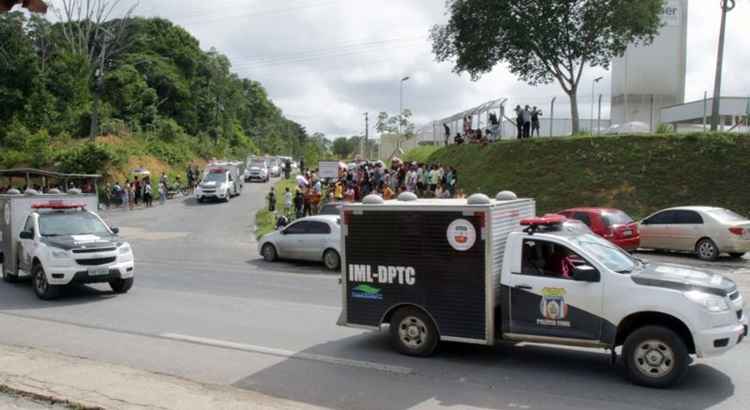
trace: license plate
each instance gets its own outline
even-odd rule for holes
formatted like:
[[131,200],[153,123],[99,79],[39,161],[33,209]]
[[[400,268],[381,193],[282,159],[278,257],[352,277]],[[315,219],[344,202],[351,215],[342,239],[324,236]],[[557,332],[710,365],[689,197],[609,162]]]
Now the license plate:
[[632,236],[633,233],[632,230],[627,230],[623,231],[623,236]]
[[101,276],[108,275],[109,273],[109,268],[105,267],[100,267],[98,268],[89,268],[88,271],[89,276]]

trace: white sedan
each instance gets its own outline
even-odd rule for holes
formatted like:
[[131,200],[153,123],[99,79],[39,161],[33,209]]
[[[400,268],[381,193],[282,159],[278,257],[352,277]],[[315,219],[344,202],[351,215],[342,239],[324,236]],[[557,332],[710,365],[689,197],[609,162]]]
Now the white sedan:
[[341,261],[340,244],[341,236],[339,215],[319,215],[299,219],[284,228],[265,235],[259,240],[258,249],[263,259],[269,262],[281,259],[317,261],[322,261],[327,268],[334,271],[339,269]]

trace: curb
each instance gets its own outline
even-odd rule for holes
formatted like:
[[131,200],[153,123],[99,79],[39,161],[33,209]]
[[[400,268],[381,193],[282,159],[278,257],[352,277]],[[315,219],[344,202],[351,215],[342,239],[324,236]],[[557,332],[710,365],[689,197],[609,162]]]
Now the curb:
[[0,383],[0,393],[30,399],[36,401],[44,402],[53,405],[62,405],[77,410],[106,410],[99,406],[91,406],[59,397],[25,390],[18,389],[3,383]]

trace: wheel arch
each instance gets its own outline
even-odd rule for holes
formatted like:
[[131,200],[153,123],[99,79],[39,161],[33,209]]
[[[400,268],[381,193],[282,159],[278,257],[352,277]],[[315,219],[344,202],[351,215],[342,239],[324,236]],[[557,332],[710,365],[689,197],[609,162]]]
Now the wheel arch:
[[379,321],[379,325],[382,325],[384,323],[390,323],[392,317],[395,312],[402,308],[410,307],[419,310],[429,317],[433,323],[437,332],[438,340],[440,337],[441,333],[438,322],[436,321],[434,317],[427,309],[420,305],[412,303],[399,303],[395,304],[388,308]]
[[689,327],[683,321],[676,317],[666,313],[651,311],[644,311],[631,314],[623,319],[617,327],[614,346],[619,346],[624,344],[628,336],[638,329],[647,326],[660,326],[668,328],[678,334],[684,341],[690,354],[695,354],[696,350],[695,343]]

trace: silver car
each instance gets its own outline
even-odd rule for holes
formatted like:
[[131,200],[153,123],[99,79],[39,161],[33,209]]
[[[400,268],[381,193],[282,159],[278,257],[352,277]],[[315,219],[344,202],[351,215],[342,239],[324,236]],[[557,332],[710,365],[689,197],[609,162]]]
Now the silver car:
[[750,251],[750,220],[727,209],[712,207],[691,206],[666,209],[655,213],[640,222],[639,228],[641,236],[641,247],[648,249],[670,250],[694,252],[700,258],[704,260],[714,260],[722,253],[727,253],[734,258],[739,258]]
[[265,260],[271,262],[280,259],[322,261],[327,268],[334,271],[339,269],[341,261],[340,240],[341,240],[340,221],[339,216],[331,215],[319,215],[298,219],[283,229],[264,235],[259,241],[258,250]]

